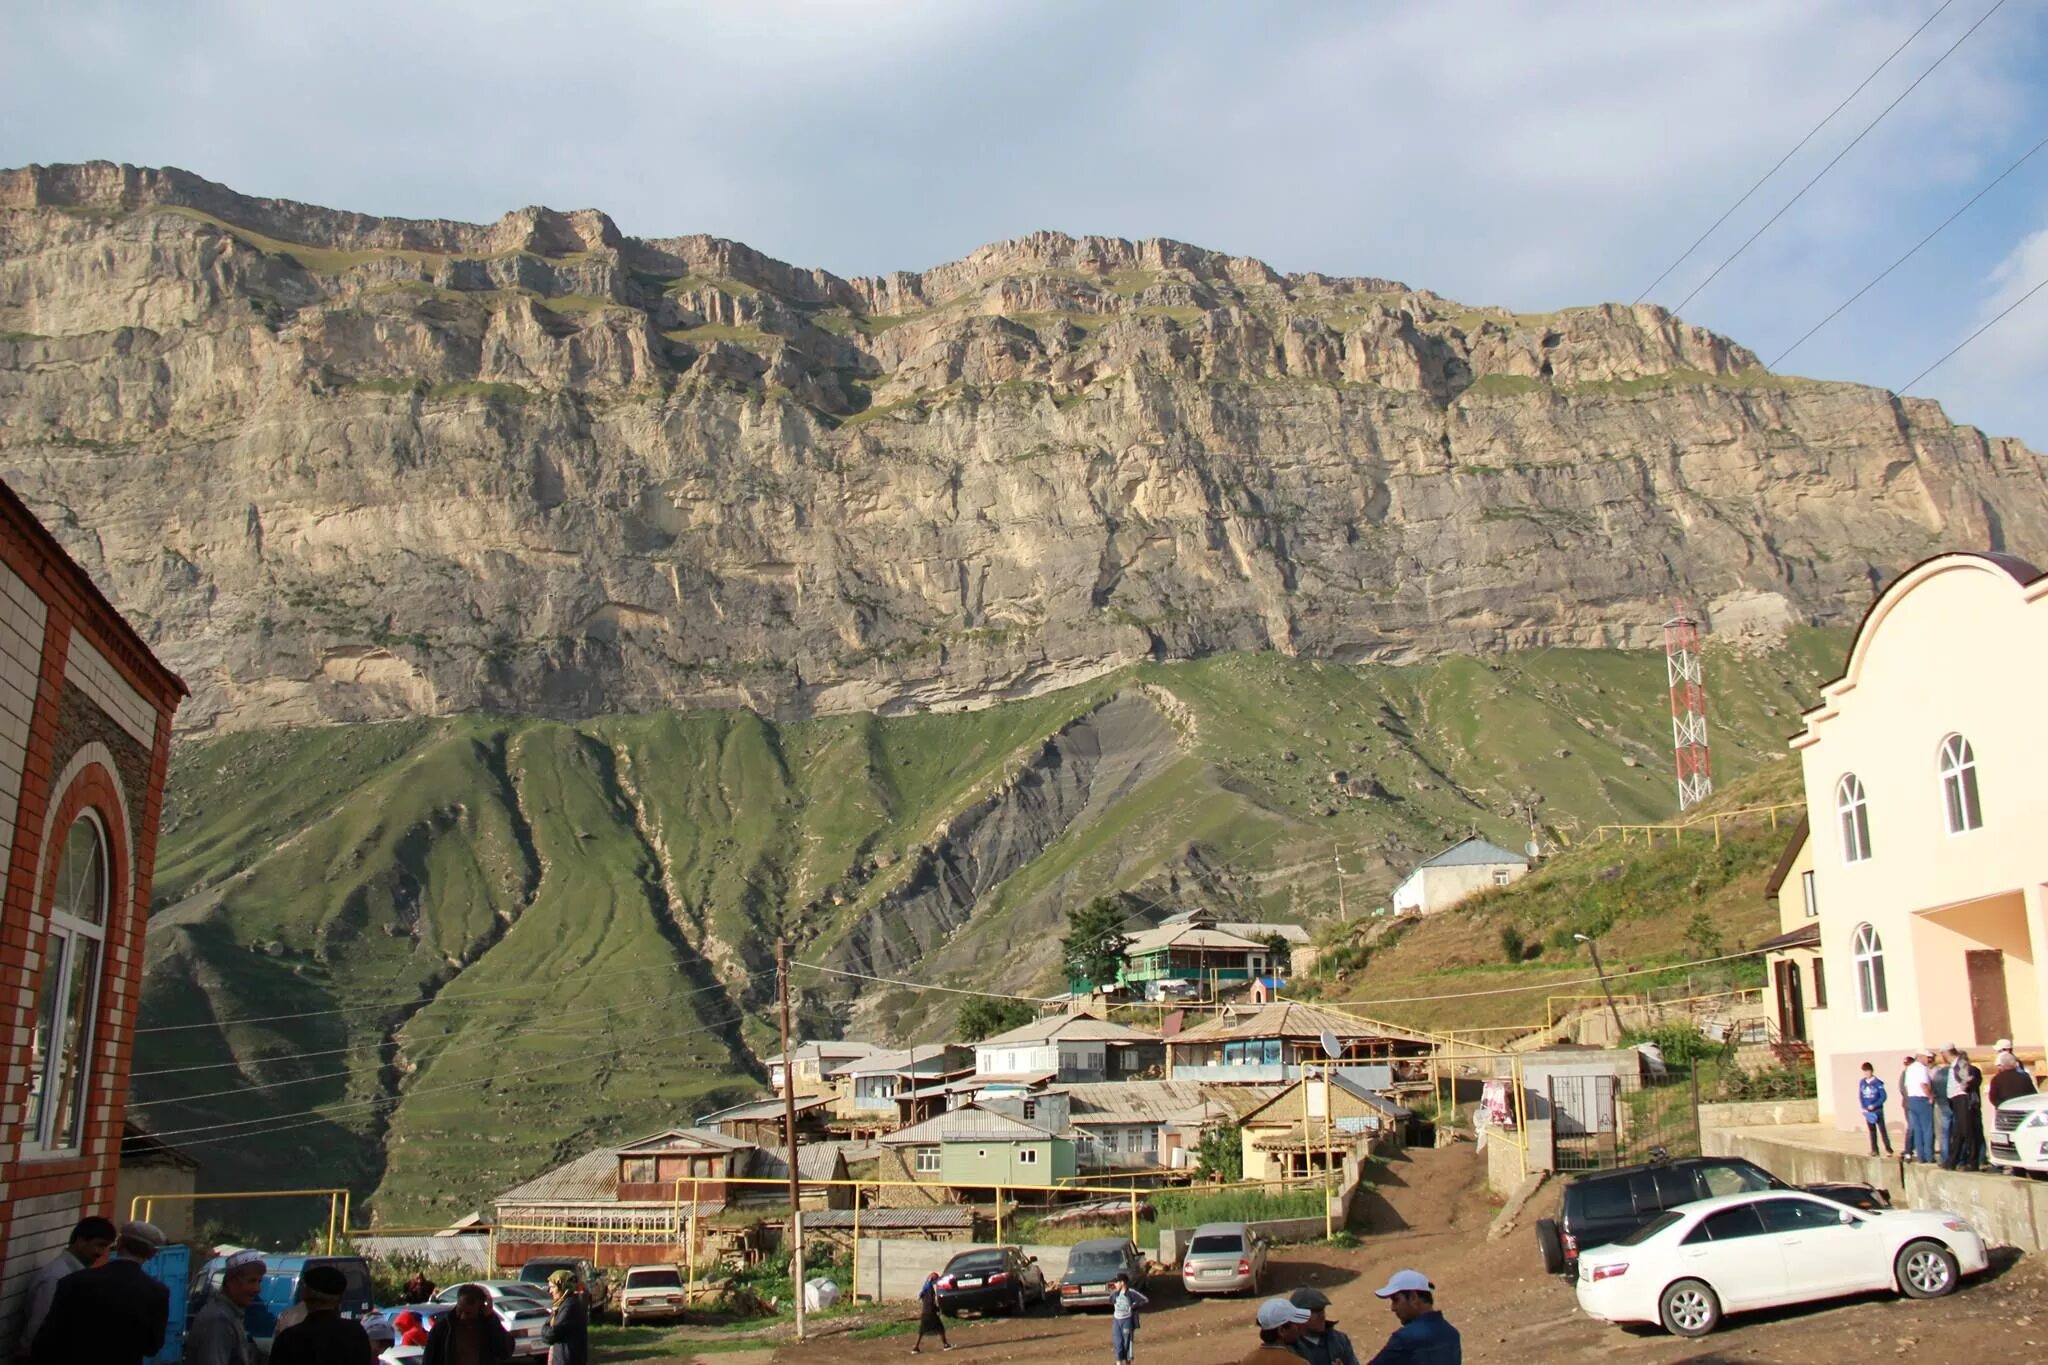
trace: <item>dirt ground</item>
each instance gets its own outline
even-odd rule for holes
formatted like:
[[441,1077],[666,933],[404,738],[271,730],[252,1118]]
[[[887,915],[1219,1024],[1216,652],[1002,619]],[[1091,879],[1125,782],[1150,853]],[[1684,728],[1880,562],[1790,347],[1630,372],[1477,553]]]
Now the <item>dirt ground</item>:
[[[1881,1294],[1794,1310],[1739,1316],[1702,1343],[1605,1326],[1579,1314],[1569,1286],[1543,1274],[1527,1225],[1497,1243],[1484,1238],[1494,1213],[1470,1146],[1412,1153],[1387,1169],[1360,1247],[1284,1246],[1273,1249],[1271,1293],[1313,1283],[1332,1295],[1333,1313],[1367,1362],[1396,1323],[1371,1292],[1393,1269],[1416,1268],[1436,1281],[1439,1304],[1463,1335],[1466,1360],[1476,1362],[1589,1361],[1619,1350],[1643,1362],[1810,1362],[1907,1355],[1930,1361],[2048,1358],[2048,1257],[1995,1253],[1993,1268],[1949,1298],[1919,1303]],[[1229,1365],[1256,1345],[1251,1302],[1239,1299],[1188,1300],[1170,1279],[1155,1296],[1137,1341],[1139,1359],[1183,1365]],[[948,1365],[1068,1365],[1109,1355],[1109,1322],[1100,1314],[1045,1314],[960,1324]],[[867,1365],[908,1354],[908,1336],[855,1339],[848,1324],[833,1323],[831,1334],[775,1348],[772,1365]],[[742,1365],[730,1354],[700,1357],[710,1365]]]

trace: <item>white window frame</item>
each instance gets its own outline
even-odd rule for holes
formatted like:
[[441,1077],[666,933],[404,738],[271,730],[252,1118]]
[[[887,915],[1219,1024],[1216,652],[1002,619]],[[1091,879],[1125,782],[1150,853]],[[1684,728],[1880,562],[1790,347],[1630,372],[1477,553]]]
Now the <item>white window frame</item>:
[[1017,1162],[1021,1165],[1038,1165],[1039,1155],[1037,1149],[1028,1147],[1019,1149]]
[[913,1161],[915,1174],[935,1174],[941,1171],[941,1149],[936,1146],[920,1146],[914,1149]]
[[1846,773],[1838,782],[1836,790],[1836,806],[1844,863],[1868,862],[1872,855],[1868,813],[1868,802],[1864,787],[1854,773]]
[[[94,811],[84,810],[66,828],[54,851],[58,866],[43,936],[42,976],[38,980],[32,1025],[52,1040],[30,1077],[29,1122],[23,1137],[27,1153],[54,1158],[81,1154],[85,1117],[91,1100],[97,1010],[107,963],[106,932],[113,905],[111,843],[105,826]],[[61,1136],[53,1131],[59,1106],[50,1105],[52,1073],[59,1068],[65,1052],[57,1042],[69,1033],[69,1021],[81,1013],[78,1002],[71,999],[78,953],[88,944],[93,954],[83,1000],[75,1091],[68,1114],[72,1131]],[[61,907],[67,902],[68,849],[72,831],[83,826],[91,831],[100,861],[99,923],[93,924]],[[53,1001],[45,1000],[44,989],[52,984],[61,994]],[[54,1029],[44,1023],[46,1012],[55,1014],[57,1025]]]
[[1510,869],[1503,867],[1498,867],[1492,870],[1492,885],[1502,887],[1509,885],[1511,880],[1511,874]]
[[1800,875],[1805,918],[1817,918],[1818,912],[1816,877],[1814,870],[1807,870]]
[[1865,923],[1857,927],[1852,940],[1852,952],[1854,960],[1859,1014],[1872,1015],[1888,1012],[1888,990],[1884,967],[1884,953],[1881,938],[1872,925]]
[[1951,836],[1966,834],[1981,829],[1983,824],[1982,809],[1973,748],[1961,733],[1952,733],[1944,738],[1940,751],[1939,766],[1943,789],[1944,809],[1948,832]]

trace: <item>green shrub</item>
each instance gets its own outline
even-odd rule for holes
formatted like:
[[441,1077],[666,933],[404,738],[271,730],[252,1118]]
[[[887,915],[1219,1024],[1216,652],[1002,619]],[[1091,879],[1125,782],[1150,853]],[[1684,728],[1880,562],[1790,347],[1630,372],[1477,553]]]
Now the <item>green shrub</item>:
[[1501,927],[1499,934],[1503,955],[1506,961],[1512,964],[1523,960],[1526,944],[1525,936],[1518,926],[1508,924]]
[[1817,1093],[1817,1078],[1814,1068],[1769,1067],[1750,1073],[1732,1065],[1724,1072],[1720,1089],[1722,1098],[1730,1100],[1755,1100],[1816,1097]]
[[1632,1047],[1642,1043],[1655,1043],[1660,1050],[1667,1066],[1677,1067],[1724,1057],[1729,1050],[1729,1044],[1716,1042],[1708,1038],[1693,1024],[1663,1024],[1649,1029],[1632,1029],[1625,1032],[1622,1038],[1623,1045]]

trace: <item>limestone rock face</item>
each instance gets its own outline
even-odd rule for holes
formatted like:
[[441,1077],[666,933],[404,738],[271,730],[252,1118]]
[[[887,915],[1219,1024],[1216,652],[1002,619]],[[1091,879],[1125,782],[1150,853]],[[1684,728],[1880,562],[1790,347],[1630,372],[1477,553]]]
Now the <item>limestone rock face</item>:
[[184,725],[220,729],[486,708],[560,715],[712,704],[782,712],[975,706],[1079,681],[1139,659],[1253,648],[1348,660],[1409,658],[1446,650],[1653,643],[1675,597],[1747,634],[1856,618],[1880,580],[1942,548],[2048,553],[2048,490],[2039,456],[1878,389],[1773,376],[1745,349],[1652,307],[1606,305],[1537,316],[1465,306],[1392,281],[1289,274],[1180,243],[1036,234],[921,273],[844,281],[711,237],[628,239],[602,213],[522,209],[488,226],[382,219],[242,195],[187,173],[98,164],[0,171],[0,470],[195,689]]

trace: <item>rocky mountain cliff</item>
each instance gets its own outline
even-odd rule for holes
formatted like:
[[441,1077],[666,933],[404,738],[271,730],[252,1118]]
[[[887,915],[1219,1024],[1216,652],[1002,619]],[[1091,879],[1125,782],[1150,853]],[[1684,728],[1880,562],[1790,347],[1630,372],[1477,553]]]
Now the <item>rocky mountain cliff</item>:
[[242,195],[184,172],[97,164],[0,171],[0,469],[195,689],[182,724],[210,730],[485,709],[569,717],[676,706],[747,706],[778,717],[979,706],[1099,677],[1135,661],[1254,649],[1351,662],[1535,645],[1644,645],[1680,596],[1724,632],[1854,620],[1879,578],[1939,547],[2048,548],[2048,490],[2038,456],[1878,389],[1773,376],[1744,348],[1650,307],[1599,306],[1534,316],[1466,306],[1391,281],[1292,275],[1183,244],[1035,234],[920,273],[845,281],[710,236],[629,239],[601,213],[522,209],[489,226],[376,218]]

